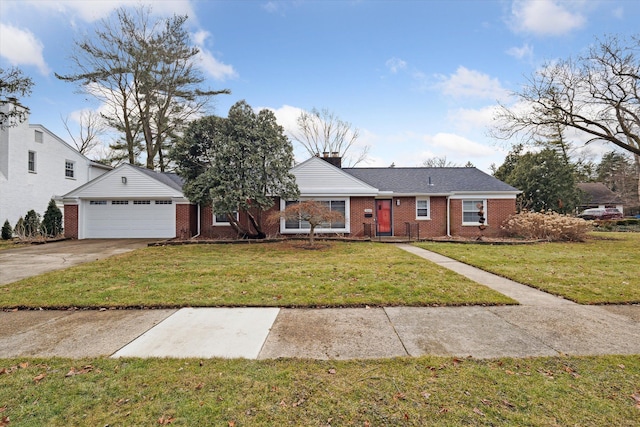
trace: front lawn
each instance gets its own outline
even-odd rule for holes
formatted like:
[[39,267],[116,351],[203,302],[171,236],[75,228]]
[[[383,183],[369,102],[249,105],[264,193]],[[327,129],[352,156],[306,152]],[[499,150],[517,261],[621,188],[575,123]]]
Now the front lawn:
[[580,243],[544,243],[529,245],[474,245],[426,242],[416,245],[441,254],[533,287],[564,297],[582,304],[631,303],[640,303],[640,233],[598,233],[590,233],[588,241]]
[[376,243],[347,243],[335,242],[320,250],[301,249],[301,243],[295,241],[269,244],[201,245],[151,247],[60,271],[53,272],[0,287],[0,308],[125,307],[248,306],[308,307],[347,306],[404,306],[490,304],[514,304],[513,300],[494,291],[391,245]]
[[267,360],[263,361],[233,360],[119,359],[26,359],[0,360],[0,426],[118,426],[122,425],[221,426],[464,426],[637,426],[640,419],[640,359],[636,356],[603,356],[481,360],[428,357],[357,361]]

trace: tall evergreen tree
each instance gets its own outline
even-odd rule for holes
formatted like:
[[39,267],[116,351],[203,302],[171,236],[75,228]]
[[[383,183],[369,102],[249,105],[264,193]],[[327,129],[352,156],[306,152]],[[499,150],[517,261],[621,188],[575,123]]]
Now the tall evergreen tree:
[[[266,236],[263,227],[263,212],[273,206],[274,198],[296,199],[299,193],[294,176],[289,172],[294,163],[292,144],[284,134],[284,129],[278,124],[272,111],[265,109],[256,114],[244,100],[232,106],[226,119],[213,116],[200,119],[191,123],[182,139],[177,142],[171,153],[179,174],[185,179],[184,193],[191,201],[211,205],[217,214],[226,214],[232,227],[242,236],[250,238],[262,238]],[[242,212],[248,219],[248,223],[243,223],[236,218],[233,212]]]

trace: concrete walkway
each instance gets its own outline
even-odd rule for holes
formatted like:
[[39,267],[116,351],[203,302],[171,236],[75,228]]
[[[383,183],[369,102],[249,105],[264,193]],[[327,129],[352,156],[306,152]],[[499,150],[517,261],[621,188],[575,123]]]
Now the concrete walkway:
[[640,354],[640,306],[582,306],[410,245],[397,244],[401,248],[479,282],[520,302],[520,306],[424,307],[395,307],[339,309],[217,308],[187,308],[176,310],[31,311],[0,312],[0,358],[19,357],[177,357],[209,358],[214,357],[261,359],[288,357],[319,359],[357,359],[429,355],[485,358],[572,355]]

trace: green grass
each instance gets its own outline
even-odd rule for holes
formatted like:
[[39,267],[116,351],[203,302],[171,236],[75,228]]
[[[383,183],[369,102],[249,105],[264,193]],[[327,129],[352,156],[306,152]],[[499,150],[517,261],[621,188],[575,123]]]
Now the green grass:
[[195,306],[256,306],[301,307],[402,305],[407,306],[480,304],[514,304],[513,300],[494,291],[391,245],[376,243],[334,243],[320,250],[301,249],[299,241],[269,244],[217,245],[199,245],[152,247],[20,281],[0,287],[0,308],[25,307],[29,308],[96,307],[172,307]]
[[0,423],[7,416],[10,427],[44,425],[50,426],[157,425],[188,426],[204,425],[227,426],[453,426],[461,425],[484,426],[504,425],[535,426],[636,426],[640,418],[640,409],[634,395],[640,397],[640,359],[636,355],[595,357],[477,360],[428,357],[362,361],[244,360],[84,359],[0,360]]
[[20,247],[18,244],[16,244],[14,240],[1,240],[0,238],[0,251],[2,250]]
[[640,303],[640,233],[599,233],[591,233],[587,242],[577,243],[545,243],[530,245],[472,245],[445,243],[420,243],[419,246],[480,268],[583,304],[630,303]]

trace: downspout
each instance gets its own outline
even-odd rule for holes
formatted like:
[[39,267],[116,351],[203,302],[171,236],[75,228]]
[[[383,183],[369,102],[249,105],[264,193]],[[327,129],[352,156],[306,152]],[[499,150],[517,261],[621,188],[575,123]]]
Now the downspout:
[[447,212],[446,219],[447,217],[446,227],[446,231],[447,237],[451,237],[450,230],[450,196],[447,196]]
[[197,216],[197,234],[191,237],[193,239],[194,239],[200,236],[201,232],[201,221],[200,223],[201,217],[201,205],[202,204],[198,203]]

